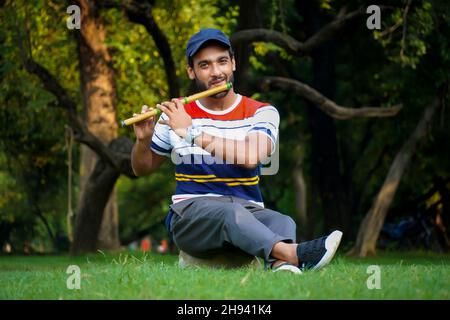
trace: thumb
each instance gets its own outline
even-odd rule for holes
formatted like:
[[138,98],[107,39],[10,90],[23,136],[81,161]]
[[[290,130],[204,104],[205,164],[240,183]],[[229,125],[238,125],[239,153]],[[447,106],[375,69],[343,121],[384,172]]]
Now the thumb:
[[161,124],[165,125],[169,125],[169,121],[167,120],[159,120],[158,123]]

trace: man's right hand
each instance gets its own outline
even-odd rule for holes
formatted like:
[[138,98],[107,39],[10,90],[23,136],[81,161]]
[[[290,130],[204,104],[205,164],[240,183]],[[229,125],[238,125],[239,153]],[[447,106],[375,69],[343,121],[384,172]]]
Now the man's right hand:
[[[133,127],[137,140],[146,144],[149,144],[151,140],[154,130],[155,122],[155,118],[154,116],[152,117],[147,119],[133,124]],[[148,112],[149,108],[149,107],[145,105],[143,106],[142,107],[141,114]],[[135,114],[132,116],[136,116],[139,114]]]

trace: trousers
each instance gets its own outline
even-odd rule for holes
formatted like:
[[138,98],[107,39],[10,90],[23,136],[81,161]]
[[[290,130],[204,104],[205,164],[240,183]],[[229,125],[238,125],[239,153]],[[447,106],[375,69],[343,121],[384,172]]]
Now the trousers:
[[242,251],[250,255],[262,258],[269,263],[277,260],[271,256],[272,247],[278,242],[296,243],[296,225],[292,218],[276,211],[264,208],[252,202],[233,196],[223,196],[217,197],[205,196],[188,199],[171,205],[170,209],[173,213],[169,226],[169,230],[178,248],[194,257],[205,258],[225,252]]

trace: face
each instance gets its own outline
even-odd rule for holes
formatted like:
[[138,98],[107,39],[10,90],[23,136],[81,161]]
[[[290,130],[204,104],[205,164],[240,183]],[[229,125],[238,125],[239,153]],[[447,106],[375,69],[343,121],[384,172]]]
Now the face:
[[[188,66],[187,69],[188,75],[191,80],[195,80],[198,88],[201,91],[224,84],[227,82],[233,82],[233,71],[235,71],[235,60],[231,58],[228,49],[225,48],[218,45],[210,45],[198,51],[193,58],[193,67]],[[218,99],[225,97],[228,93],[228,91],[224,91],[210,97]]]

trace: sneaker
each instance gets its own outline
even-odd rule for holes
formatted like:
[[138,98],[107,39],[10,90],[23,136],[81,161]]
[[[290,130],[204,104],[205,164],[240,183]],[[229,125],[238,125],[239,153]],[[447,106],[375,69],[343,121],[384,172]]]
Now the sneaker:
[[336,230],[329,235],[313,240],[300,243],[297,247],[297,255],[299,262],[299,266],[300,270],[304,270],[311,269],[313,270],[322,268],[330,262],[334,255],[340,243],[342,236],[342,232]]
[[295,274],[302,274],[302,271],[296,266],[287,262],[281,264],[276,267],[271,267],[273,273],[274,272],[278,272],[282,271],[286,272],[291,272]]

